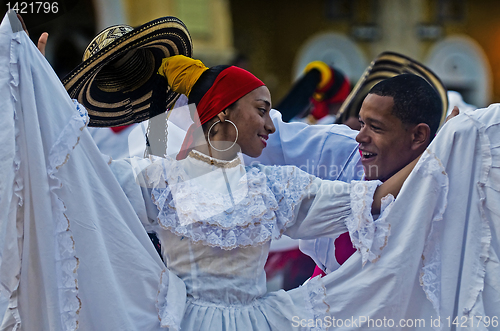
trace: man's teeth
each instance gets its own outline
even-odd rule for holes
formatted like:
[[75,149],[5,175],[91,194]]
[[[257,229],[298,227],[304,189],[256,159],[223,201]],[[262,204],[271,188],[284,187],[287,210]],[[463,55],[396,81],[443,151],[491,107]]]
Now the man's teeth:
[[375,156],[376,154],[368,152],[362,152],[363,157],[367,158]]

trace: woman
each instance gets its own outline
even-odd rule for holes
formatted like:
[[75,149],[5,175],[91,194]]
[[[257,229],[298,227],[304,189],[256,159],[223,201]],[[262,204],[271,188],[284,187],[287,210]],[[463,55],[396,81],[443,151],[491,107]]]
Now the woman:
[[[3,24],[0,42],[2,60],[11,75],[2,75],[2,93],[6,93],[1,143],[6,152],[2,164],[2,205],[6,211],[1,220],[9,250],[3,249],[0,277],[9,297],[9,308],[3,326],[18,328],[21,324],[27,329],[149,329],[168,328],[190,330],[284,330],[301,328],[297,321],[321,318],[327,313],[328,277],[314,279],[297,289],[266,294],[264,267],[271,239],[286,234],[292,237],[308,239],[320,236],[332,236],[349,230],[365,261],[377,259],[376,240],[371,247],[364,237],[376,230],[377,238],[383,242],[387,234],[384,230],[383,218],[374,223],[369,212],[380,212],[381,198],[389,193],[396,194],[411,169],[406,168],[378,188],[379,183],[365,182],[350,184],[320,180],[293,167],[242,166],[237,151],[256,157],[265,147],[266,137],[274,131],[269,115],[271,100],[269,92],[262,82],[246,71],[233,67],[208,69],[199,62],[180,57],[167,58],[160,69],[173,89],[186,95],[197,104],[199,119],[187,135],[181,159],[159,158],[111,162],[115,179],[85,129],[87,116],[83,107],[73,106],[53,72],[26,36]],[[167,269],[163,268],[143,230],[137,227],[140,218],[149,229],[158,232]]]

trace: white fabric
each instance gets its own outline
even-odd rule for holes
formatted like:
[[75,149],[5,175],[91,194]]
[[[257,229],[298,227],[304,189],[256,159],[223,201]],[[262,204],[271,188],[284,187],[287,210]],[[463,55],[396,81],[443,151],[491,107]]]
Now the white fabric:
[[[158,209],[148,207],[149,217],[145,226],[156,231],[162,243],[162,252],[167,266],[185,282],[188,295],[186,314],[182,323],[182,330],[274,330],[293,329],[292,320],[294,315],[307,319],[322,318],[327,312],[321,279],[315,279],[303,287],[287,292],[282,291],[266,294],[266,287],[264,267],[267,258],[271,238],[279,238],[283,233],[295,238],[314,238],[320,234],[335,236],[347,230],[345,223],[357,222],[353,230],[353,236],[371,226],[374,231],[377,227],[365,215],[371,208],[371,195],[379,182],[366,182],[362,184],[370,189],[351,196],[351,192],[358,183],[329,182],[316,178],[294,167],[238,166],[222,169],[191,156],[184,160],[158,159],[148,166],[146,160],[131,159],[113,162],[113,169],[121,183],[140,182],[146,202],[151,196]],[[140,206],[142,202],[138,194],[128,193],[133,206]],[[355,216],[351,212],[351,204],[362,206]],[[134,171],[124,166],[125,161],[134,167]],[[207,157],[194,151],[197,157]]]
[[[6,17],[0,28],[0,94],[5,97],[0,108],[3,120],[0,146],[5,153],[1,160],[1,208],[0,282],[10,304],[0,330],[155,330],[164,327],[187,330],[265,330],[304,329],[291,324],[294,317],[323,318],[329,309],[325,302],[325,284],[318,278],[293,291],[265,294],[264,266],[271,237],[278,237],[284,232],[293,237],[313,238],[320,233],[334,235],[347,230],[344,221],[355,218],[350,209],[351,183],[321,181],[293,167],[282,168],[259,166],[226,171],[227,185],[217,181],[218,173],[198,160],[175,161],[162,158],[146,170],[147,180],[160,185],[149,189],[136,184],[131,165],[141,170],[149,163],[143,159],[111,162],[100,153],[85,126],[88,119],[85,108],[71,101],[49,65],[24,32],[13,32]],[[185,210],[187,217],[176,219],[175,230],[185,226],[186,237],[161,228],[162,212],[174,205],[180,211]],[[168,268],[161,262],[140,221],[148,227],[159,231]],[[261,229],[257,240],[248,246],[243,235],[233,248],[224,244],[238,231],[249,236],[253,228]],[[196,223],[211,224],[202,234],[213,233],[220,241],[208,236],[197,241]],[[227,189],[231,190],[233,209],[227,207],[228,201],[217,198]],[[220,202],[222,215],[233,213],[242,217],[220,217],[212,212]],[[190,184],[196,184],[195,196],[183,195]],[[263,210],[250,199],[260,197],[266,204]],[[214,193],[213,200],[201,200],[208,191]],[[370,193],[355,198],[370,202]],[[210,204],[207,209],[192,208],[202,203]],[[160,179],[171,180],[167,191]],[[362,222],[354,231],[364,231]],[[153,202],[163,207],[159,213]],[[364,203],[363,216],[370,204]],[[274,209],[270,214],[267,210],[268,205]],[[181,166],[185,174],[175,170]]]
[[[375,251],[374,256],[365,256],[373,262],[362,266],[362,254],[354,254],[342,267],[323,278],[316,278],[296,290],[263,294],[263,265],[270,243],[226,250],[190,240],[159,229],[169,270],[163,267],[141,224],[141,220],[151,227],[157,227],[151,201],[141,204],[143,190],[129,180],[130,167],[123,161],[107,166],[85,127],[86,115],[84,109],[72,103],[54,73],[24,32],[12,32],[7,18],[0,27],[0,93],[2,97],[0,142],[1,150],[0,212],[1,244],[0,282],[9,299],[9,307],[1,328],[7,330],[155,330],[164,325],[182,326],[183,330],[279,330],[300,329],[300,325],[319,325],[320,311],[329,305],[328,317],[357,322],[342,329],[359,329],[360,317],[381,321],[391,319],[396,325],[380,328],[390,330],[409,329],[399,325],[402,319],[422,319],[426,325],[411,329],[429,330],[431,319],[441,318],[442,330],[456,329],[453,320],[474,322],[474,326],[461,329],[486,330],[475,316],[489,317],[490,322],[500,316],[499,257],[500,175],[500,105],[459,115],[444,126],[407,180],[398,197],[377,221],[360,216],[351,236],[363,243],[365,251]],[[355,191],[351,185],[314,179],[302,200],[289,216],[292,220],[274,228],[296,238],[313,238],[319,233],[334,236],[347,229],[342,220],[349,216],[348,225],[357,215],[344,206],[350,199],[345,193]],[[258,166],[270,187],[287,182],[263,166]],[[370,194],[364,194],[361,205],[369,206]],[[186,163],[186,169],[195,172],[204,170]],[[233,224],[260,225],[235,219]],[[204,189],[224,189],[222,185],[208,185]],[[185,285],[189,295],[186,302]]]
[[[432,293],[437,298],[433,303],[442,316],[458,315],[462,319],[477,316],[500,317],[500,285],[499,281],[500,267],[498,256],[500,256],[500,246],[498,241],[500,230],[500,105],[495,104],[486,109],[465,112],[447,123],[429,149],[437,154],[449,175],[449,188],[448,207],[444,213],[441,228],[430,234],[426,249],[431,257],[431,261],[441,261],[440,274],[438,268],[429,265],[430,281],[424,282],[428,293]],[[469,329],[486,329],[482,327]]]
[[[181,280],[175,276],[165,269],[138,218],[108,166],[102,157],[85,127],[87,116],[84,108],[73,104],[55,73],[24,32],[13,32],[7,15],[0,27],[0,51],[1,137],[0,224],[2,237],[0,244],[0,279],[3,295],[9,298],[9,307],[0,329],[7,330],[160,330],[160,322],[156,305],[158,291],[171,298],[169,313],[162,322],[169,320],[180,322],[185,306],[185,288]],[[15,14],[10,18],[18,24]]]
[[[368,328],[367,317],[385,327],[380,329],[395,330],[407,329],[399,323],[415,323],[412,330],[457,330],[457,322],[461,330],[498,330],[498,319],[500,315],[499,256],[500,250],[498,239],[500,220],[499,152],[500,148],[500,105],[493,105],[488,108],[462,114],[447,123],[431,144],[404,185],[390,211],[381,215],[390,226],[391,234],[378,262],[361,266],[359,254],[355,254],[337,270],[324,277],[327,287],[327,301],[330,306],[330,313],[337,319],[345,320],[354,318],[360,328]],[[382,324],[385,317],[395,322],[392,327]],[[359,326],[361,317],[366,321]],[[346,327],[353,330],[358,327]]]
[[[269,136],[268,145],[257,159],[244,156],[246,163],[251,164],[256,161],[266,165],[293,165],[322,179],[337,180],[348,182],[361,179],[364,173],[360,159],[358,144],[355,139],[358,131],[352,130],[344,125],[310,125],[300,122],[284,123],[280,111],[272,109],[270,114],[276,129],[275,133]],[[301,251],[312,257],[316,264],[324,268],[327,264],[333,271],[338,265],[335,258],[333,242],[335,238],[321,238],[314,240],[300,240]],[[293,241],[286,237],[282,238],[271,243],[271,251],[282,251],[284,247],[291,249],[299,247],[299,241]],[[280,244],[283,239],[287,240],[285,244]]]

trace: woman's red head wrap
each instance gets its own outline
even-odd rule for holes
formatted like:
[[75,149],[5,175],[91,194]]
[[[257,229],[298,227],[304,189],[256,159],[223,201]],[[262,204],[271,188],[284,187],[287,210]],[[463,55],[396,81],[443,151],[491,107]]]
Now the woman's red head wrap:
[[221,71],[211,87],[204,95],[197,106],[197,111],[198,117],[188,130],[179,153],[176,159],[181,159],[185,158],[191,149],[194,148],[194,131],[199,128],[238,100],[255,89],[265,84],[251,73],[239,67],[231,66]]

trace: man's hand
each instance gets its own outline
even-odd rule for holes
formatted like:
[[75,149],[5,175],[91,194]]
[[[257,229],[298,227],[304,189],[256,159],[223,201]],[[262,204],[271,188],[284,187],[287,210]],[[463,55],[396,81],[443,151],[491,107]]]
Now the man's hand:
[[[37,44],[37,47],[42,54],[44,57],[45,55],[45,50],[48,38],[48,36],[49,36],[47,32],[44,32],[40,37]],[[29,37],[29,33],[25,24],[20,14],[17,14],[17,16],[21,23],[24,30]]]
[[456,106],[455,105],[452,111],[447,117],[445,123],[449,121],[451,119],[459,114],[459,108]]
[[45,55],[45,50],[48,38],[48,36],[49,36],[47,32],[43,32],[39,38],[37,45],[37,47],[42,54],[44,57]]

